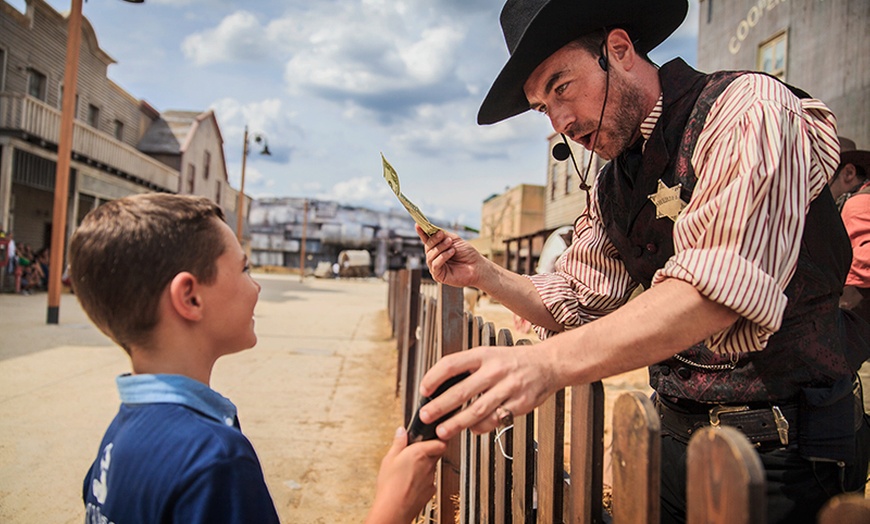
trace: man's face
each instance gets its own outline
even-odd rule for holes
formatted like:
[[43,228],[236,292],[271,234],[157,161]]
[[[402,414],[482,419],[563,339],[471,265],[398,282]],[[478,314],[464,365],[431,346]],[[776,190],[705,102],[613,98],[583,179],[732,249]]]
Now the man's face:
[[[524,85],[524,91],[532,109],[547,114],[555,131],[561,133],[590,150],[594,147],[597,154],[606,159],[614,158],[629,146],[638,135],[640,125],[644,117],[639,88],[633,85],[630,78],[617,67],[609,67],[610,72],[605,72],[598,63],[598,57],[579,47],[569,43],[549,57],[534,70]],[[607,90],[606,108],[599,130],[599,121]]]

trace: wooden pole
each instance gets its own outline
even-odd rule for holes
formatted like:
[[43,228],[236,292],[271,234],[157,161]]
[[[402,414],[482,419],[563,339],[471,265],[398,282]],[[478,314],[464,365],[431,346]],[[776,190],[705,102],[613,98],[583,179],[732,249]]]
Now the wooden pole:
[[239,243],[243,245],[243,223],[245,214],[244,213],[244,192],[245,180],[246,160],[248,152],[248,129],[245,125],[244,133],[243,154],[241,172],[240,190],[239,190],[237,202],[237,236]]
[[82,0],[72,0],[67,29],[68,33],[60,131],[54,196],[51,243],[47,319],[47,324],[58,324],[65,247],[67,202],[69,190],[69,180],[74,124],[75,101],[77,88],[77,77],[81,37],[82,15]]

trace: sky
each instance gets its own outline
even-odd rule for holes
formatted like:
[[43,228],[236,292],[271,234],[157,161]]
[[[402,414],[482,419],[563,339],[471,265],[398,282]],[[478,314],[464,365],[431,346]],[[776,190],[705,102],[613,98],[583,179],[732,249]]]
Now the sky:
[[[246,167],[245,192],[254,197],[307,197],[378,209],[401,208],[382,177],[381,152],[400,175],[402,191],[431,219],[479,228],[481,204],[486,198],[521,183],[546,184],[547,136],[553,131],[546,117],[529,112],[491,126],[477,126],[476,116],[480,103],[508,57],[498,19],[504,0],[146,0],[143,5],[114,0],[89,0],[82,10],[94,28],[101,48],[118,62],[109,67],[108,76],[125,90],[160,110],[214,110],[221,128],[230,184],[239,188],[244,127],[264,137],[273,156],[260,156],[253,142]],[[649,56],[660,65],[679,55],[691,65],[696,64],[698,0],[692,0],[685,23]],[[70,0],[47,0],[59,12],[69,11]],[[23,12],[25,0],[6,0]]]

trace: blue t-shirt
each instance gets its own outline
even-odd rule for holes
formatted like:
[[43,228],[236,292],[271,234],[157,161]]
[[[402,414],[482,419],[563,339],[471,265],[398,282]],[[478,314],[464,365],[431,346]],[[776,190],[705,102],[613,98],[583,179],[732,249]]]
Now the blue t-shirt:
[[200,382],[180,375],[122,375],[116,379],[122,403],[118,413],[104,435],[97,457],[84,480],[83,497],[86,509],[86,523],[146,524],[163,523],[279,523],[255,450],[239,428],[235,407],[230,401]]

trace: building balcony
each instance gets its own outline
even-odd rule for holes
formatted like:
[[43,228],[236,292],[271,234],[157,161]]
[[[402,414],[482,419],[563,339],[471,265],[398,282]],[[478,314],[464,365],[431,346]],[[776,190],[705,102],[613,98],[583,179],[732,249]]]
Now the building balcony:
[[[157,191],[176,192],[179,186],[179,173],[162,163],[105,133],[76,120],[74,126],[72,153],[74,160],[92,165],[103,170]],[[61,112],[34,98],[18,93],[0,93],[0,134],[12,135],[56,152],[60,133]]]

